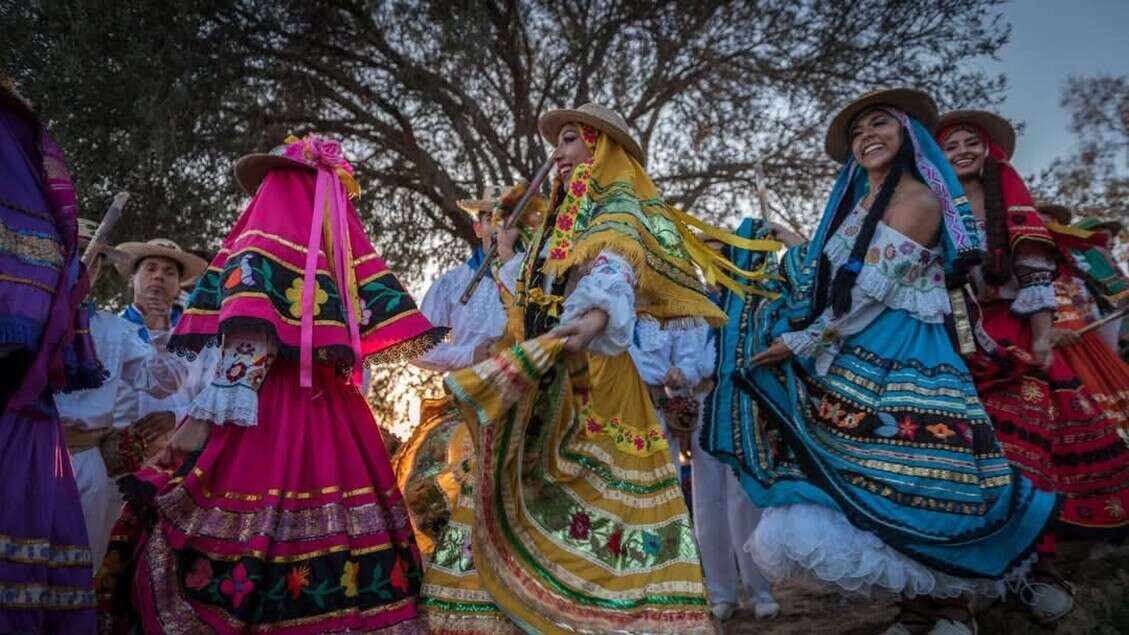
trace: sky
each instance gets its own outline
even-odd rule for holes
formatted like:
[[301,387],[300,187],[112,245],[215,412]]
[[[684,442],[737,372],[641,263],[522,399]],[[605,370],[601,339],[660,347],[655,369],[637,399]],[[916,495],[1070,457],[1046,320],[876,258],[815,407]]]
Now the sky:
[[1068,154],[1074,145],[1069,125],[1071,115],[1059,105],[1066,78],[1073,75],[1129,74],[1129,0],[1013,0],[1004,8],[1004,18],[1012,24],[1011,38],[998,54],[999,60],[983,63],[982,68],[987,72],[1007,74],[1009,84],[1006,98],[999,108],[1000,114],[1015,122],[1025,122],[1026,129],[1018,141],[1014,163],[1022,174],[1032,174],[1046,167],[1055,157]]

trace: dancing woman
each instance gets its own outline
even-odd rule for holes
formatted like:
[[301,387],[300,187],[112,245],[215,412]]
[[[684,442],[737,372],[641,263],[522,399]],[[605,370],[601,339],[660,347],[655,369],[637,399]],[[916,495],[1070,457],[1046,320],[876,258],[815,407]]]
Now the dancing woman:
[[[1002,595],[1006,580],[1021,578],[1029,565],[1032,548],[1055,509],[1055,495],[1040,492],[1008,466],[978,399],[968,369],[954,349],[944,324],[950,309],[944,274],[964,268],[978,251],[974,222],[955,177],[928,131],[938,114],[932,98],[916,90],[900,89],[870,93],[846,106],[834,119],[825,139],[829,156],[844,164],[812,241],[791,247],[781,263],[780,297],[747,312],[744,298],[730,293],[725,303],[731,319],[720,334],[720,384],[710,408],[728,408],[734,428],[726,432],[706,431],[716,456],[738,468],[742,483],[758,506],[767,508],[748,545],[762,570],[772,578],[802,577],[853,592],[884,588],[907,598],[890,633],[975,633],[974,619],[958,599],[966,592]],[[729,380],[735,370],[738,387],[753,398],[735,401]]]
[[236,179],[253,198],[194,291],[169,346],[194,353],[218,341],[223,355],[211,384],[201,392],[170,442],[170,464],[180,464],[176,472],[139,473],[128,494],[129,508],[118,527],[98,579],[107,632],[127,632],[135,620],[144,632],[236,633],[257,630],[297,633],[351,631],[405,633],[424,632],[415,608],[421,572],[411,527],[369,405],[356,387],[359,365],[366,359],[399,359],[418,356],[443,336],[415,308],[414,302],[372,249],[350,200],[360,193],[338,143],[314,136],[291,139],[271,153],[245,156],[235,166]]
[[987,259],[973,273],[972,282],[980,307],[982,329],[977,329],[977,352],[968,359],[980,395],[1009,461],[1042,489],[1066,495],[1057,527],[1040,542],[1035,592],[1019,594],[1036,621],[1049,622],[1062,618],[1073,606],[1071,587],[1055,572],[1056,535],[1118,538],[1129,529],[1129,448],[1051,341],[1053,316],[1057,305],[1053,283],[1056,271],[1056,247],[1020,177],[1008,161],[1015,148],[1015,132],[1006,120],[985,111],[956,111],[941,116],[937,137],[964,187],[986,244]]
[[470,526],[451,520],[425,576],[423,605],[432,632],[497,632],[517,627],[528,632],[704,633],[713,631],[697,545],[668,447],[647,392],[628,353],[637,314],[645,314],[673,328],[720,323],[725,317],[710,301],[688,254],[688,243],[697,253],[708,252],[680,221],[687,218],[664,202],[643,167],[643,151],[618,114],[588,103],[578,109],[549,111],[540,121],[540,131],[553,145],[557,171],[548,215],[525,257],[512,259],[499,275],[515,295],[507,330],[519,344],[474,367],[452,374],[446,382],[471,428],[477,459],[474,513]]

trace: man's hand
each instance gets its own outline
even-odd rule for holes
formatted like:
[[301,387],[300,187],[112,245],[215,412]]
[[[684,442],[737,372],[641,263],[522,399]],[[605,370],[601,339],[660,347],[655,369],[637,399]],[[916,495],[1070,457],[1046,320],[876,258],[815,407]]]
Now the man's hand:
[[150,330],[161,331],[169,330],[170,323],[171,299],[166,297],[160,291],[152,290],[145,294],[143,303],[140,307],[143,314],[146,325]]

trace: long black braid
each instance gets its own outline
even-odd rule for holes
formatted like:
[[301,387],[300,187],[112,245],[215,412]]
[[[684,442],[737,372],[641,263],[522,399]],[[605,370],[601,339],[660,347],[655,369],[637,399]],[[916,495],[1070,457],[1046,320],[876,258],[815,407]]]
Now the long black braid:
[[981,179],[984,190],[985,220],[985,230],[987,241],[987,257],[983,264],[983,272],[986,282],[995,285],[1007,284],[1011,274],[1011,258],[1006,217],[1000,180],[1000,164],[996,159],[989,156],[985,160]]
[[[878,223],[884,216],[889,203],[903,174],[907,172],[915,175],[913,147],[908,132],[903,130],[903,141],[885,178],[864,220],[859,233],[856,237],[847,262],[839,268],[830,287],[831,304],[835,317],[839,317],[849,312],[852,305],[852,290],[863,265],[863,260],[873,238]],[[829,235],[834,233],[853,209],[850,199],[849,193],[845,193],[836,212],[836,219],[829,231]],[[821,254],[820,275],[824,281],[829,277],[830,263]],[[828,285],[820,284],[823,291],[821,295],[826,296]],[[816,315],[826,306],[826,301],[822,301],[818,311]]]

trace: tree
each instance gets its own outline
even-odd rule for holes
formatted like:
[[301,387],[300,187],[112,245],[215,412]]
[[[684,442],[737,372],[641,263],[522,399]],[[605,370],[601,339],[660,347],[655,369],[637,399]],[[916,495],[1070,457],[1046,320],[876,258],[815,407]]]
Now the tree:
[[700,215],[727,223],[750,213],[754,167],[763,160],[776,216],[802,227],[816,215],[835,168],[821,153],[824,126],[835,107],[874,86],[909,85],[928,89],[945,105],[991,105],[1005,86],[1003,78],[986,76],[967,61],[993,55],[1009,37],[996,0],[936,0],[925,4],[900,0],[653,0],[417,0],[209,0],[100,2],[96,0],[0,0],[0,18],[10,45],[2,61],[53,126],[69,154],[85,199],[97,210],[117,188],[129,188],[146,220],[125,229],[122,239],[164,233],[191,246],[215,247],[243,201],[227,171],[239,153],[272,147],[288,133],[316,131],[344,139],[365,190],[359,209],[393,268],[413,282],[463,256],[473,236],[469,220],[455,205],[456,199],[478,193],[485,184],[530,177],[549,150],[536,131],[536,119],[549,108],[597,101],[621,111],[647,151],[649,170],[670,199]]
[[1129,75],[1118,76],[1070,77],[1063,87],[1061,105],[1071,112],[1071,129],[1077,136],[1078,143],[1070,155],[1058,158],[1033,180],[1033,191],[1042,198],[1062,203],[1086,215],[1090,214],[1119,219],[1129,226]]

